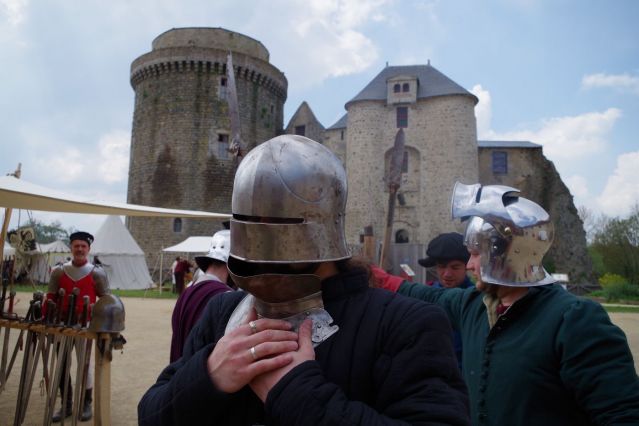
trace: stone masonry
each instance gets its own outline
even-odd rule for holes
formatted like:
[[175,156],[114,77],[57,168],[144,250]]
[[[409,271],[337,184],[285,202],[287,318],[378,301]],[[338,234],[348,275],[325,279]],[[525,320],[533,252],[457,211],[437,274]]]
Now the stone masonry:
[[[127,202],[151,206],[230,213],[232,186],[237,163],[228,153],[230,126],[227,98],[227,53],[232,52],[240,115],[242,140],[247,150],[283,132],[283,108],[287,91],[287,81],[282,72],[269,63],[269,53],[261,43],[247,36],[220,28],[181,28],[167,31],[153,40],[152,51],[137,58],[131,65],[131,84],[135,92],[135,108],[133,121]],[[149,267],[155,270],[160,249],[175,244],[192,235],[211,235],[223,225],[213,220],[146,218],[128,218],[128,228],[146,254]],[[164,267],[170,264],[170,259],[166,259]]]

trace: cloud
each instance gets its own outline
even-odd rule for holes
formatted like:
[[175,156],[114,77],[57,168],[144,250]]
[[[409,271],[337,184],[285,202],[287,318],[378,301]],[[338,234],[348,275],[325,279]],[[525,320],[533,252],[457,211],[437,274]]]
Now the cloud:
[[639,203],[639,170],[639,151],[622,154],[618,156],[616,168],[613,173],[608,179],[605,187],[602,193],[596,200],[601,211],[610,216],[624,216],[630,213],[631,207]]
[[130,136],[127,132],[116,130],[101,137],[98,143],[98,154],[99,164],[97,178],[106,183],[111,183],[122,182],[127,179],[129,163]]
[[562,161],[583,158],[603,151],[607,145],[613,126],[622,115],[622,110],[615,108],[610,108],[603,112],[590,112],[574,116],[558,117],[541,120],[537,126],[537,130],[521,130],[495,134],[495,137],[508,140],[526,140],[543,145],[545,154],[554,160]]
[[277,67],[286,71],[290,84],[298,87],[311,87],[328,78],[354,74],[365,70],[376,62],[379,56],[379,49],[365,33],[368,25],[379,25],[388,19],[384,12],[391,0],[344,0],[332,1],[316,0],[310,1],[300,0],[292,3],[285,16],[279,16],[274,22],[271,13],[260,13],[262,9],[271,8],[265,3],[260,3],[248,28],[288,28],[284,31],[270,30],[258,36],[267,46],[281,46],[278,50],[273,52],[273,62]]
[[477,133],[479,139],[494,138],[494,133],[491,129],[492,112],[491,97],[488,90],[484,90],[480,84],[476,84],[470,91],[480,100],[475,107],[475,112],[477,124]]
[[[617,159],[617,166],[613,173],[606,177],[605,171],[593,168],[593,155],[604,156],[610,145],[611,135],[614,125],[622,115],[622,110],[615,108],[609,108],[602,112],[588,112],[580,115],[549,118],[541,120],[531,129],[502,132],[497,132],[491,129],[491,93],[478,84],[470,91],[480,99],[475,110],[477,118],[478,137],[494,140],[524,140],[543,145],[544,155],[554,163],[562,176],[567,171],[583,171],[579,173],[569,173],[562,179],[574,197],[576,204],[584,205],[611,216],[622,216],[628,214],[632,206],[639,202],[639,151],[621,154]],[[597,185],[597,178],[601,182],[607,179],[606,186],[598,196],[590,190]]]
[[28,5],[28,0],[0,0],[0,21],[6,21],[11,27],[15,27],[22,23],[25,18],[25,11]]
[[639,95],[639,77],[628,74],[627,73],[614,75],[601,73],[586,75],[582,78],[582,88],[588,89],[595,88],[611,88],[621,92],[628,92],[634,94]]
[[573,175],[563,179],[564,182],[569,189],[571,193],[574,197],[583,198],[587,198],[589,195],[588,184],[587,179],[580,175]]

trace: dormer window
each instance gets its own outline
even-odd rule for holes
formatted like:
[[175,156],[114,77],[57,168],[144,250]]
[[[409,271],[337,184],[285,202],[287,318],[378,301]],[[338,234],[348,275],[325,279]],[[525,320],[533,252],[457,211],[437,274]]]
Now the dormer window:
[[400,84],[398,83],[393,86],[393,92],[396,93],[400,93]]
[[402,92],[409,92],[409,87],[410,89],[409,83],[403,83],[402,88]]

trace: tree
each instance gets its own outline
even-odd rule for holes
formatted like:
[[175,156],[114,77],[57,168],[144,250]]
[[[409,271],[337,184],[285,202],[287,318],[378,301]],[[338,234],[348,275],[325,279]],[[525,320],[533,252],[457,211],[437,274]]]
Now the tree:
[[59,221],[54,221],[48,224],[36,219],[30,218],[27,223],[22,226],[34,228],[35,234],[36,242],[43,244],[50,243],[59,239],[68,244],[69,234],[69,230],[64,229]]
[[614,218],[609,220],[602,229],[598,230],[594,236],[593,243],[593,248],[602,256],[604,265],[607,272],[619,274],[626,278],[630,283],[639,285],[639,205],[635,205],[630,215],[627,219]]

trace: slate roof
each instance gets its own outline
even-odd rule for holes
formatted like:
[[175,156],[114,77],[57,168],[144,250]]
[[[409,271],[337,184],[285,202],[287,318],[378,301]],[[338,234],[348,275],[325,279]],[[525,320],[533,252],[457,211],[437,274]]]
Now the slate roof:
[[427,65],[395,66],[387,66],[362,90],[353,98],[346,103],[346,107],[353,102],[367,100],[387,100],[387,79],[402,75],[416,76],[419,83],[417,97],[419,99],[448,95],[463,95],[473,97],[475,104],[479,101],[476,96],[466,90],[429,64]]
[[347,127],[347,118],[348,114],[346,112],[338,121],[328,128],[326,129],[329,130],[342,129]]
[[542,145],[537,144],[527,141],[494,141],[478,140],[478,144],[479,148],[541,148]]

